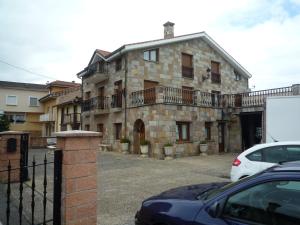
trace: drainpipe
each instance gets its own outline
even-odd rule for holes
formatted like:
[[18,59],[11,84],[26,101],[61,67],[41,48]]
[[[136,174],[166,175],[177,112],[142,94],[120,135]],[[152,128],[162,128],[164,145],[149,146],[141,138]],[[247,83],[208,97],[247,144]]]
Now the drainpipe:
[[125,137],[127,137],[127,90],[128,92],[127,83],[127,76],[128,70],[127,65],[128,67],[127,62],[127,56],[128,56],[126,53],[125,58],[125,88],[124,95],[125,99],[124,103],[125,103],[124,115],[125,131]]
[[82,107],[83,103],[82,105],[83,101],[83,77],[80,77],[81,81],[81,97],[80,112],[80,130],[82,130],[82,125],[83,119],[82,114],[83,110],[82,112]]

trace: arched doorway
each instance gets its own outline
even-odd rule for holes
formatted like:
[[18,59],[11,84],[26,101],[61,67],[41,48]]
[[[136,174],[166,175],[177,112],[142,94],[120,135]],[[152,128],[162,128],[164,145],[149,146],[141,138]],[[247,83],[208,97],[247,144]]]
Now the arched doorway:
[[134,134],[133,147],[133,153],[136,154],[140,154],[140,141],[145,140],[145,127],[144,122],[140,119],[139,119],[135,121],[134,125],[134,129],[133,136]]

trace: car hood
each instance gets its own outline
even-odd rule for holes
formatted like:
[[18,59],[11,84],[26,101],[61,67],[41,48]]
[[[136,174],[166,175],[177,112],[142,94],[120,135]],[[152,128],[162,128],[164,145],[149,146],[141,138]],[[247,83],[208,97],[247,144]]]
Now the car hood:
[[220,182],[216,183],[200,184],[179,187],[171,189],[161,193],[161,194],[151,197],[147,200],[169,199],[174,199],[191,200],[195,200],[200,194],[205,192],[209,190],[219,188],[229,183],[230,182]]

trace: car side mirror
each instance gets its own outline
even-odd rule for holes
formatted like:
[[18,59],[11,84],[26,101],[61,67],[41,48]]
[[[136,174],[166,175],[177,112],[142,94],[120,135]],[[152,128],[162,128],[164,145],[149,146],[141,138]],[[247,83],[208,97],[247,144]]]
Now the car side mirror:
[[217,202],[219,201],[215,202],[208,208],[208,213],[211,217],[216,218],[220,217],[222,213],[222,206],[223,206],[222,202]]

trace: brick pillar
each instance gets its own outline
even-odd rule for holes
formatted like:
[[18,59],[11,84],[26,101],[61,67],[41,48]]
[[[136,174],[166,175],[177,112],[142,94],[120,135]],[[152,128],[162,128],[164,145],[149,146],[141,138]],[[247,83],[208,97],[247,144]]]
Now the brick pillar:
[[63,151],[62,174],[62,204],[61,208],[62,218],[62,224],[66,225],[81,224],[97,225],[97,151],[100,140],[98,132],[84,131],[65,131],[65,132],[56,132],[57,140],[57,147]]
[[[7,170],[9,161],[10,161],[11,165],[11,182],[18,182],[20,179],[20,171],[19,169],[15,170],[12,169],[16,168],[20,168],[20,157],[21,159],[20,147],[21,135],[26,133],[22,132],[16,131],[6,131],[4,132],[0,132],[0,171]],[[4,182],[3,183],[7,182],[8,173],[6,171],[4,172],[0,172],[0,182]],[[11,139],[15,139],[15,146],[11,147],[10,149],[8,146],[8,140]]]

